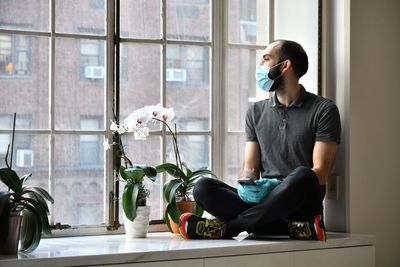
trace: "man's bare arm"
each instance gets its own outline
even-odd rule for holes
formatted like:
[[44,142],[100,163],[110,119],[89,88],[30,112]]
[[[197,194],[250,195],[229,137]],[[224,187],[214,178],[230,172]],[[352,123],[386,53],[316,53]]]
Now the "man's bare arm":
[[261,154],[259,144],[256,142],[247,142],[245,146],[244,165],[243,171],[240,175],[239,179],[252,178],[250,179],[255,180],[259,179],[260,173],[260,166]]
[[337,145],[334,141],[330,142],[316,141],[314,146],[313,153],[313,166],[312,170],[316,173],[320,185],[325,185],[330,175],[335,158],[336,155]]

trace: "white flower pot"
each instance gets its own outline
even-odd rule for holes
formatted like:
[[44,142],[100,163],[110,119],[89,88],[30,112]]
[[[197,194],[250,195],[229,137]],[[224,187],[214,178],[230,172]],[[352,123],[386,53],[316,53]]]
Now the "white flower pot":
[[147,234],[149,226],[150,206],[139,206],[137,209],[137,215],[133,222],[131,221],[123,214],[124,220],[124,224],[126,236],[130,238],[144,238],[148,235]]

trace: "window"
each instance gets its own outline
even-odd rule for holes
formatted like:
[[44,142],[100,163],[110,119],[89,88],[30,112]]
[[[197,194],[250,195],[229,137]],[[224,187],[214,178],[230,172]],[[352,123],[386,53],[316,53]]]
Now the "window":
[[210,63],[209,52],[209,48],[197,46],[190,46],[170,45],[167,47],[166,78],[169,87],[188,87],[194,86],[197,88],[202,86],[206,88],[209,84],[209,67]]
[[22,36],[16,35],[0,34],[0,76],[27,76],[31,74],[31,47],[32,49],[31,38],[28,36]]
[[[179,144],[182,158],[192,168],[207,166],[215,171],[222,180],[233,184],[242,167],[245,140],[244,119],[246,111],[252,103],[268,96],[256,89],[254,76],[256,64],[263,50],[269,41],[280,38],[292,39],[302,44],[308,53],[310,62],[309,72],[301,81],[309,91],[318,92],[318,0],[223,0],[219,1],[199,0],[172,0],[120,1],[119,19],[120,31],[114,33],[115,22],[106,17],[108,5],[115,5],[116,1],[55,1],[50,7],[47,1],[0,1],[0,76],[2,83],[0,94],[0,167],[4,167],[4,157],[12,131],[12,114],[18,110],[13,165],[18,173],[33,172],[31,182],[48,188],[55,200],[51,215],[51,222],[79,226],[88,225],[96,228],[101,233],[119,217],[112,212],[114,174],[112,166],[112,151],[103,152],[103,141],[112,136],[109,127],[116,113],[120,121],[139,107],[160,103],[165,106],[174,108],[179,135]],[[130,134],[123,136],[128,156],[138,163],[158,164],[174,160],[169,133],[157,125],[152,127],[147,141],[136,141]],[[150,190],[151,219],[161,219],[163,210],[162,185],[170,177],[166,175],[147,185]],[[114,58],[117,48],[119,48],[119,58]],[[114,80],[116,70],[120,80]],[[50,20],[47,14],[55,14]]]
[[[80,162],[80,166],[83,168],[101,166],[103,162],[103,154],[102,144],[100,136],[96,135],[81,135],[80,138],[79,150]],[[81,123],[80,128],[83,130],[97,130],[101,129],[101,125],[102,121],[101,118],[94,118],[86,117],[81,119]]]
[[104,63],[104,50],[102,46],[102,41],[84,39],[80,41],[81,45],[80,54],[80,77],[92,80],[103,79],[105,74]]

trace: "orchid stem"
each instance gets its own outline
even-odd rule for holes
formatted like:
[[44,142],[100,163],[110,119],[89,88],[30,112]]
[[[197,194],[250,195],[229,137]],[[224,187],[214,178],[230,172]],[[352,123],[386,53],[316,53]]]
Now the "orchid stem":
[[171,134],[173,139],[173,145],[175,156],[176,164],[182,171],[182,164],[178,147],[177,140],[177,132],[176,123],[175,126],[175,132],[173,131],[172,130],[168,124],[164,121],[157,118],[153,118],[153,119],[162,123],[163,123]]

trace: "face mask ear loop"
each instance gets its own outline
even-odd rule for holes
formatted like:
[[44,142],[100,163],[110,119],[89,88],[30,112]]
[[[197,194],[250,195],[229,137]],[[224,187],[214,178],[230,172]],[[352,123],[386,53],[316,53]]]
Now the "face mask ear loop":
[[[271,69],[285,62],[287,60],[285,60],[283,61],[279,63],[278,63],[270,68]],[[283,76],[283,73],[282,73],[274,79],[272,80],[274,81],[279,78]]]

